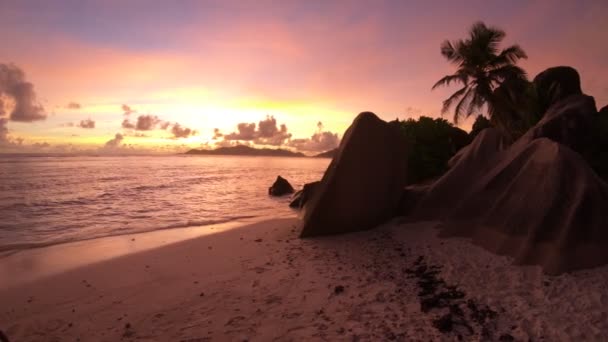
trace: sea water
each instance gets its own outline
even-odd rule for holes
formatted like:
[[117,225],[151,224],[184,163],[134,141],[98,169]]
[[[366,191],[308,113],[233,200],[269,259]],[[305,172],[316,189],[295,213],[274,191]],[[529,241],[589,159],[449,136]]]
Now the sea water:
[[288,207],[290,196],[275,198],[268,196],[268,188],[279,174],[289,180],[296,189],[306,183],[320,179],[329,163],[329,159],[305,158],[173,155],[169,156],[48,156],[0,155],[0,252],[115,235],[207,225],[242,219],[260,219],[295,216],[295,212]]

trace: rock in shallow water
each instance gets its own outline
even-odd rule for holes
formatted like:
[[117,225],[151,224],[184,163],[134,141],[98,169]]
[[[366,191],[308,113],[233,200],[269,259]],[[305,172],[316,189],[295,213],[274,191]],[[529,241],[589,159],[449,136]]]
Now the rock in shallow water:
[[292,200],[289,205],[292,208],[302,209],[304,206],[313,195],[317,187],[320,183],[320,181],[312,182],[304,185],[303,189],[295,193]]
[[284,178],[279,175],[276,180],[273,184],[269,189],[269,195],[274,196],[282,196],[288,194],[294,193],[294,189],[288,181]]

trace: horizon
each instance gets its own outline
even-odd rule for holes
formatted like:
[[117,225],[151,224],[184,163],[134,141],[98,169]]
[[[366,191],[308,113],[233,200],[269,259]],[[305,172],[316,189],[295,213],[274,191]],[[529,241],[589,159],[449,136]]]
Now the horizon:
[[[530,78],[550,66],[569,65],[580,71],[583,91],[595,97],[598,108],[608,104],[608,87],[601,82],[608,78],[608,47],[597,43],[608,29],[604,16],[608,13],[608,4],[596,1],[559,4],[519,1],[502,4],[470,1],[470,7],[385,1],[370,9],[365,2],[286,2],[278,5],[267,2],[182,2],[178,5],[143,2],[56,2],[24,1],[0,3],[1,36],[7,47],[0,57],[0,126],[0,153],[126,153],[178,153],[193,149],[222,147],[237,144],[288,149],[313,155],[336,147],[345,129],[359,112],[372,111],[385,120],[416,118],[420,116],[440,117],[442,99],[455,90],[452,86],[431,91],[431,87],[440,77],[455,70],[439,53],[442,40],[463,38],[472,23],[479,20],[507,31],[503,46],[518,43],[530,57],[520,63]],[[23,104],[18,115],[12,115],[16,102],[14,89],[21,89]],[[459,127],[469,131],[471,119],[461,122]]]
[[[11,152],[0,151],[0,157],[23,156],[28,156],[32,157],[39,156],[49,157],[70,156],[117,156],[121,157],[130,156],[164,156],[185,155],[192,151],[218,151],[242,147],[253,150],[266,150],[291,152],[295,155],[300,155],[304,157],[315,157],[319,155],[335,151],[338,147],[316,153],[306,153],[281,146],[259,145],[235,144],[230,146],[213,146],[207,145],[197,148],[193,148],[183,151],[169,152],[149,150],[125,149],[118,151],[112,151],[115,153],[103,153],[106,152],[112,152],[101,149],[80,150],[69,152],[37,152],[33,151]],[[218,154],[213,156],[249,156],[247,155]],[[253,157],[275,157],[264,155],[250,155]],[[275,156],[279,158],[284,156]]]
[[511,1],[277,0],[0,0],[0,146],[0,341],[431,341],[608,341],[608,89],[607,0],[515,0]]

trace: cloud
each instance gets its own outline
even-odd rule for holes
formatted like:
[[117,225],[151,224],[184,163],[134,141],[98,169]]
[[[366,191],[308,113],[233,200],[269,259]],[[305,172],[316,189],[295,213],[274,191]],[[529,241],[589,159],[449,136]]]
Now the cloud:
[[[168,121],[161,120],[158,116],[149,114],[139,115],[135,123],[131,122],[128,118],[124,118],[121,124],[122,128],[130,130],[141,131],[150,131],[159,128],[163,130],[169,130],[173,134],[172,139],[178,139],[196,135],[199,133],[196,130],[183,126],[176,122],[172,123]],[[123,109],[126,115],[136,112],[126,105],[123,105]],[[137,133],[133,134],[129,134],[129,136],[140,137],[146,137],[146,135]]]
[[[259,136],[265,138],[272,137],[279,131],[277,127],[276,119],[273,117],[268,117],[264,120],[260,121],[258,124]],[[281,125],[283,126],[281,127],[286,129],[285,125]]]
[[124,138],[124,137],[122,134],[118,133],[116,133],[114,138],[110,140],[105,143],[105,148],[107,148],[111,149],[120,147],[121,144]]
[[[223,136],[225,140],[251,141],[256,144],[265,145],[273,145],[277,146],[283,144],[293,136],[289,133],[286,125],[282,123],[279,127],[274,116],[267,116],[266,119],[258,122],[256,129],[256,123],[239,123],[237,126],[237,131]],[[222,136],[219,130],[214,130],[214,138],[216,139]]]
[[77,110],[82,108],[81,104],[80,104],[76,102],[69,102],[66,106],[67,109]]
[[81,120],[78,125],[78,127],[87,129],[91,129],[95,128],[95,121],[91,119],[87,119],[85,120]]
[[265,120],[260,121],[258,124],[258,137],[253,141],[257,144],[266,145],[283,145],[286,141],[292,137],[292,136],[288,131],[286,124],[282,124],[278,128],[276,120],[273,116],[268,116]]
[[137,121],[135,125],[135,129],[140,131],[144,131],[153,130],[156,126],[157,124],[161,123],[161,121],[157,116],[149,115],[140,115],[137,119]]
[[223,135],[219,129],[218,128],[214,128],[214,131],[213,140],[216,140],[222,137],[223,137]]
[[162,129],[166,129],[170,125],[160,120],[156,115],[139,115],[135,123],[131,123],[129,119],[125,118],[122,122],[121,127],[128,129],[134,129],[140,131],[147,131],[154,130],[159,124]]
[[122,104],[121,108],[123,112],[124,113],[122,114],[127,116],[131,114],[137,112],[134,110],[129,106],[125,104]]
[[8,133],[8,126],[7,128],[8,119],[0,117],[0,146],[9,142]]
[[143,133],[136,132],[132,134],[129,134],[128,136],[140,138],[145,137],[149,137],[149,136]]
[[121,124],[122,128],[129,129],[134,129],[135,127],[135,125],[128,120],[130,119],[124,119]]
[[183,138],[187,138],[187,137],[196,135],[197,131],[186,127],[182,127],[179,123],[176,123],[172,126],[171,131],[175,139]]
[[166,130],[171,124],[171,123],[167,121],[168,122],[163,122],[159,124],[159,127],[164,130]]
[[[19,68],[12,64],[0,64],[0,96],[7,97],[13,101],[9,116],[10,121],[29,122],[46,119],[46,114],[43,107],[37,102],[33,84],[26,81],[24,72]],[[6,115],[6,100],[0,103],[0,115]]]
[[340,142],[338,134],[326,131],[321,131],[323,130],[323,126],[322,122],[318,122],[317,126],[319,130],[308,139],[294,139],[289,141],[287,145],[296,149],[300,151],[313,152],[323,152],[331,150],[337,148]]
[[8,122],[9,122],[8,118],[4,118],[0,117],[0,147],[21,148],[23,143],[23,138],[19,137],[12,140],[9,136]]
[[224,135],[224,140],[241,140],[245,141],[254,140],[256,137],[256,123],[238,123],[237,128],[238,132],[234,132],[229,134]]

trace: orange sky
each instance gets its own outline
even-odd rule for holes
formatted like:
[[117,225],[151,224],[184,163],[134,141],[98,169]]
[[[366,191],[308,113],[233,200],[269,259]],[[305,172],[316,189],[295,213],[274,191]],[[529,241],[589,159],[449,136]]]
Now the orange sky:
[[[455,89],[430,90],[433,83],[453,69],[438,52],[441,40],[462,38],[473,21],[481,20],[504,29],[507,33],[505,44],[519,43],[530,57],[522,64],[532,77],[544,68],[557,65],[572,65],[581,73],[584,91],[595,97],[598,107],[608,104],[608,48],[604,43],[608,25],[608,4],[602,1],[515,1],[503,2],[472,1],[455,4],[450,1],[281,1],[183,1],[178,3],[149,1],[4,1],[0,5],[0,64],[12,63],[25,73],[25,82],[32,82],[38,102],[43,106],[46,119],[24,122],[4,119],[0,132],[0,152],[137,150],[142,151],[182,151],[189,148],[228,143],[224,136],[243,137],[249,132],[236,130],[239,123],[257,123],[246,142],[276,142],[311,153],[333,145],[357,113],[370,109],[386,120],[421,115],[438,116],[442,100]],[[151,120],[145,130],[135,129],[138,117],[146,115]],[[136,111],[126,117],[121,107],[124,103]],[[274,125],[263,132],[257,124],[261,121]],[[67,108],[70,102],[79,104],[79,108]],[[123,138],[106,146],[118,134]],[[215,129],[224,135],[213,139]],[[462,123],[463,128],[470,128],[470,121]],[[12,101],[5,95],[5,104]]]

